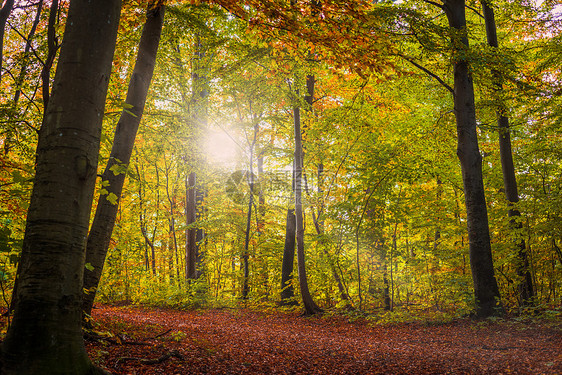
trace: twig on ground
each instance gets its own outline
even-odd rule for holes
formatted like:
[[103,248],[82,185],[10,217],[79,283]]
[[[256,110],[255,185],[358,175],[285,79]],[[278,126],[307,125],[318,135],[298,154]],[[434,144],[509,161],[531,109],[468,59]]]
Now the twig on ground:
[[129,341],[124,339],[124,338],[117,336],[116,335],[117,339],[96,334],[92,333],[89,333],[85,332],[83,337],[87,340],[92,341],[103,341],[108,342],[112,344],[119,345],[136,345],[147,346],[151,345],[150,343],[139,341]]
[[176,350],[172,350],[155,359],[149,359],[133,357],[122,357],[116,360],[116,366],[123,362],[128,361],[139,361],[140,363],[149,365],[161,363],[171,358],[171,357],[175,357],[183,361],[184,357]]
[[172,330],[173,329],[168,329],[168,330],[155,336],[148,338],[149,339],[156,339],[161,337],[171,332]]

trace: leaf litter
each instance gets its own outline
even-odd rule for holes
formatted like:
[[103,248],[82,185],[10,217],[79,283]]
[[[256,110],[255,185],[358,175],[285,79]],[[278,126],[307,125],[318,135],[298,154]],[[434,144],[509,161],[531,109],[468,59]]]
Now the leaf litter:
[[98,305],[92,315],[97,324],[96,331],[109,332],[118,340],[89,339],[85,342],[92,361],[114,374],[384,374],[562,374],[562,330],[538,323],[521,323],[475,322],[468,319],[461,319],[447,324],[427,326],[420,323],[384,325],[370,325],[363,321],[350,322],[342,317],[303,317],[293,313],[238,309],[234,310],[218,309],[185,311],[144,307]]

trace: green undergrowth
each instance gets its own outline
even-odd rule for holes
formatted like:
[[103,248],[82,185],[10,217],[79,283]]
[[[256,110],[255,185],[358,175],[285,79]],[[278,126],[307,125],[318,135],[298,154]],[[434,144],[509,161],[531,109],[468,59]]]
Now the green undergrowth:
[[[128,304],[162,308],[170,308],[180,310],[203,310],[227,309],[235,313],[249,310],[254,312],[270,314],[276,313],[299,314],[303,313],[302,305],[281,305],[279,301],[266,298],[255,298],[243,299],[233,294],[211,295],[205,283],[200,280],[195,282],[158,288],[145,287],[142,293],[134,294],[125,299],[121,296],[99,295],[98,302],[113,304]],[[421,304],[396,306],[390,311],[380,308],[371,308],[360,310],[350,306],[342,306],[326,309],[319,316],[326,319],[333,318],[342,318],[350,322],[364,322],[371,325],[381,325],[418,324],[426,326],[435,326],[449,324],[458,320],[472,317],[470,305],[463,303],[462,306],[448,305],[430,306]],[[562,307],[541,305],[536,307],[506,309],[506,315],[477,320],[480,325],[499,323],[520,324],[540,324],[562,329]]]

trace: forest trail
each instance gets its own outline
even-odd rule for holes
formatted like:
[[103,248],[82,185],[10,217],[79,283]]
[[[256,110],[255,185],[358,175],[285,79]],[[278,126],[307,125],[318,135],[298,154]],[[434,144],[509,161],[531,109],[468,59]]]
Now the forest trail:
[[[321,317],[304,318],[294,313],[262,312],[235,309],[182,311],[127,306],[117,307],[101,305],[94,310],[93,317],[100,325],[96,330],[113,332],[116,336],[108,342],[92,340],[86,342],[92,361],[117,374],[390,374],[562,374],[562,331],[536,324],[477,322],[464,320],[442,325],[405,324],[373,326],[358,322],[351,323],[341,318]],[[142,363],[141,359],[160,359],[162,362],[152,364]]]

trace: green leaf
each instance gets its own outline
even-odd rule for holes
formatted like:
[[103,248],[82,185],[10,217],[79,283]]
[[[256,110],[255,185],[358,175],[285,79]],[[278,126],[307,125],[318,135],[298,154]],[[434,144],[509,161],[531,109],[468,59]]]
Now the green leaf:
[[125,174],[127,170],[127,165],[119,163],[120,164],[115,164],[110,167],[110,171],[112,171],[114,175]]
[[114,193],[109,193],[107,197],[106,198],[110,203],[114,205],[117,204],[118,198]]
[[126,109],[123,109],[124,112],[134,117],[138,117],[137,115],[130,111]]
[[86,263],[85,266],[85,268],[89,271],[93,271],[94,269],[94,268],[90,263]]

